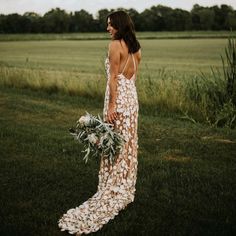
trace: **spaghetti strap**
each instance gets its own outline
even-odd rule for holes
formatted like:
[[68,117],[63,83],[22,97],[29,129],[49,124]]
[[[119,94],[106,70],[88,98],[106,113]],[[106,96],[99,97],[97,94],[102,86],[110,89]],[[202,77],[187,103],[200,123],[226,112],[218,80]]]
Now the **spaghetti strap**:
[[129,55],[131,54],[128,54],[128,58],[127,59],[124,67],[121,73],[122,75],[126,67],[129,60]]

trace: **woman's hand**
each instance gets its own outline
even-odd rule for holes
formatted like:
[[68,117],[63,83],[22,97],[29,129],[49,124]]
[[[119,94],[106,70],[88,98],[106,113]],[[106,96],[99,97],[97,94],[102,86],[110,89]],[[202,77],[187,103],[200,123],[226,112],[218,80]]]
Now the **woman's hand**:
[[107,119],[106,117],[107,122],[111,123],[115,123],[114,122],[117,118],[117,112],[115,110],[115,105],[113,104],[109,104],[107,114]]

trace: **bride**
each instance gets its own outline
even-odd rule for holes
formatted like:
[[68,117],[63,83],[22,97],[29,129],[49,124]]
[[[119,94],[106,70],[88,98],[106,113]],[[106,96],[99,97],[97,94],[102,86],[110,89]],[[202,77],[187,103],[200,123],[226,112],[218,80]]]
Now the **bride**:
[[63,231],[68,230],[69,233],[79,235],[98,231],[105,224],[116,216],[123,209],[130,203],[134,201],[136,179],[137,177],[137,156],[138,138],[137,134],[138,114],[138,101],[135,83],[137,76],[137,72],[141,57],[141,52],[140,45],[135,35],[133,22],[127,13],[123,11],[115,11],[107,16],[107,31],[110,33],[111,41],[109,45],[108,56],[105,62],[107,77],[107,83],[105,95],[104,108],[103,113],[105,121],[114,124],[115,129],[127,140],[123,149],[119,154],[113,166],[106,157],[101,157],[101,161],[99,173],[99,180],[97,192],[90,198],[80,206],[71,209],[66,212],[58,222],[59,227]]

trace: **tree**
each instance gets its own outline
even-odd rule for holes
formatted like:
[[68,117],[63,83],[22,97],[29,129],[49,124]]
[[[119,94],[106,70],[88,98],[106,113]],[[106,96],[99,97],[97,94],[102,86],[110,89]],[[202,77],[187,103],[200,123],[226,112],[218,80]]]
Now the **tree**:
[[108,14],[115,10],[123,10],[127,12],[134,22],[136,31],[162,31],[166,30],[171,31],[196,30],[225,30],[236,29],[236,11],[230,6],[223,4],[220,6],[205,7],[195,4],[190,12],[180,9],[174,9],[161,5],[153,6],[149,9],[145,9],[143,12],[139,13],[133,8],[127,9],[122,8],[114,9],[103,9],[99,10],[95,19],[91,14],[84,10],[67,13],[66,11],[59,8],[52,9],[43,16],[41,16],[33,12],[27,12],[22,15],[16,14],[0,15],[0,33],[53,33],[76,32],[89,32],[100,31],[104,32],[106,29],[106,19]]
[[213,29],[216,30],[229,30],[230,26],[228,24],[227,19],[229,14],[232,13],[233,13],[233,8],[230,6],[225,5],[221,5],[220,9],[218,6],[213,6],[213,9],[215,13],[214,25]]
[[[171,22],[172,27],[169,27],[169,30],[180,31],[189,30],[191,27],[191,16],[189,12],[181,9],[174,9],[171,14],[172,22]],[[170,25],[170,23],[168,21],[170,21],[170,17],[169,19],[167,19],[168,25]]]
[[3,23],[2,29],[4,33],[25,33],[26,31],[26,27],[24,26],[28,24],[28,23],[21,15],[14,13],[15,14],[10,14],[5,17],[2,17],[2,25]]
[[231,13],[233,13],[233,8],[230,6],[224,4],[222,5],[221,6],[221,19],[223,20],[222,24],[222,28],[226,30],[229,30],[230,28],[227,21],[228,15]]
[[100,10],[99,10],[96,19],[97,17],[98,22],[97,27],[98,27],[98,31],[104,31],[106,28],[107,23],[106,22],[106,18],[107,16],[112,10],[109,11],[108,9],[102,9]]
[[230,29],[235,30],[236,30],[236,11],[232,11],[234,12],[230,12],[227,17],[227,24]]
[[195,4],[192,9],[191,11],[191,15],[192,29],[195,30],[200,30],[201,28],[201,26],[199,12],[204,8],[200,6],[201,5]]
[[79,10],[81,11],[76,11],[72,17],[71,18],[71,27],[72,32],[88,32],[95,31],[95,26],[93,16],[84,10]]
[[157,5],[159,6],[154,6],[150,8],[152,9],[145,9],[140,15],[140,30],[143,31],[162,31],[166,29],[166,25],[165,18],[168,13],[169,9],[168,7],[165,7],[161,5]]
[[42,28],[41,21],[41,16],[38,14],[34,12],[26,12],[23,16],[24,18],[25,16],[26,20],[27,18],[30,25],[28,27],[28,32],[33,33],[37,33],[41,32]]
[[46,13],[43,17],[43,31],[47,33],[51,33],[52,32],[57,33],[61,33],[68,32],[69,30],[69,24],[70,20],[69,19],[69,15],[64,11],[66,10],[62,10],[59,8],[55,8],[57,9],[53,9]]
[[2,14],[0,14],[0,33],[6,33],[5,30],[5,22],[6,16]]
[[127,12],[131,18],[134,23],[135,29],[135,30],[139,31],[140,29],[140,15],[135,9],[131,8],[127,10]]
[[212,9],[208,8],[203,8],[197,13],[199,14],[200,24],[200,29],[203,30],[211,30],[213,28],[215,16],[215,13]]
[[168,29],[168,19],[170,19],[170,14],[171,16],[172,9],[168,7],[160,5],[156,6],[151,7],[151,12],[152,26],[152,30],[155,31],[162,31]]

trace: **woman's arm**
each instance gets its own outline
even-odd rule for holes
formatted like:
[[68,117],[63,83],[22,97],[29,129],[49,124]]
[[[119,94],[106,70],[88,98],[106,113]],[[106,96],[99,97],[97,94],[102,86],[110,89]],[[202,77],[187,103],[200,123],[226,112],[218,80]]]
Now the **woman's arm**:
[[114,121],[117,117],[116,109],[117,89],[117,78],[119,70],[120,62],[120,49],[119,51],[120,43],[117,41],[115,40],[111,42],[109,46],[109,51],[110,71],[110,78],[109,85],[110,93],[108,109],[107,119],[109,123],[113,123]]
[[138,71],[140,70],[138,70],[141,60],[141,49],[139,49],[139,51],[137,53],[137,62],[138,62],[136,66],[137,66],[136,74],[136,78],[138,75]]
[[114,40],[109,45],[109,51],[110,71],[110,79],[109,83],[110,93],[108,108],[107,115],[107,121],[112,124],[117,117],[116,108],[117,88],[117,78],[119,70],[120,62],[120,49],[119,51],[120,44],[118,41]]

